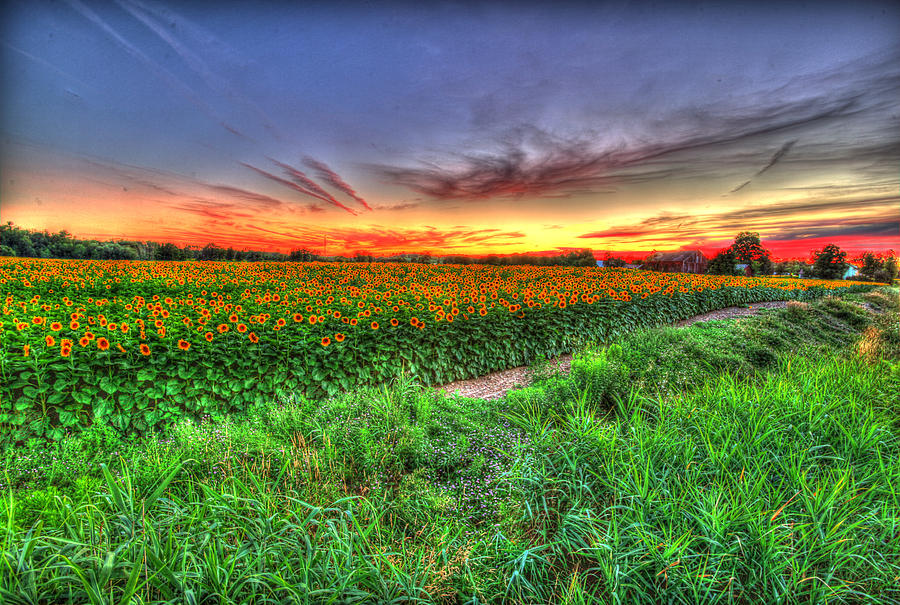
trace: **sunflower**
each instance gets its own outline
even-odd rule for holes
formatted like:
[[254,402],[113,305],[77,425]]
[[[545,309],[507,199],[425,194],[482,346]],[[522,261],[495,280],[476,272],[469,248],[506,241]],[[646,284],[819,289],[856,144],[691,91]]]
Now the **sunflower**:
[[258,343],[259,339],[255,332],[250,332],[248,336],[249,340],[254,343]]
[[342,333],[337,333],[333,336],[335,336],[335,340],[338,342],[343,342],[345,338],[345,335]]
[[23,347],[23,355],[24,357],[28,357],[30,354],[30,346],[27,344],[26,343]]
[[58,322],[55,322],[51,323],[50,328],[53,331],[58,331],[62,329],[62,324]]
[[139,348],[142,355],[147,356],[151,355],[151,350],[147,344],[142,343]]
[[71,347],[62,346],[60,349],[60,356],[66,358],[68,358],[71,354]]
[[178,348],[185,351],[189,350],[191,346],[191,343],[182,339],[179,339],[178,344]]
[[325,347],[329,346],[331,342],[329,337],[323,337],[321,340],[321,344],[324,348]]
[[97,339],[97,344],[98,348],[102,351],[107,351],[110,345],[109,341],[105,338],[101,337]]
[[371,322],[370,326],[372,330],[377,330],[379,329],[379,325],[377,321],[372,321],[374,322]]
[[83,337],[79,339],[79,345],[83,347],[87,346],[91,340],[84,336]]
[[212,342],[214,336],[212,332],[206,332],[204,336],[204,337],[208,342]]
[[219,325],[217,329],[219,333],[225,333],[229,330],[229,326],[228,325],[223,323]]
[[303,315],[299,313],[294,313],[293,318],[294,322],[298,322],[298,323],[303,321]]
[[240,323],[236,328],[238,332],[242,333],[246,332],[248,328],[247,327],[244,323]]
[[55,338],[51,335],[47,335],[45,338],[45,342],[47,347],[51,347],[55,345]]
[[79,322],[74,320],[72,320],[69,325],[71,330],[77,330],[80,326]]

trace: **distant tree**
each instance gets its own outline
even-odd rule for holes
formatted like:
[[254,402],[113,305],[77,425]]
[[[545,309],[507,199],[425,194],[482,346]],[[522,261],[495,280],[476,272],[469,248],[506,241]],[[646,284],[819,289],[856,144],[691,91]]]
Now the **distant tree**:
[[862,266],[860,270],[860,274],[871,279],[874,279],[876,273],[884,267],[884,261],[877,256],[872,252],[865,252],[862,256]]
[[748,264],[751,268],[753,275],[771,275],[774,270],[774,264],[771,259],[771,252],[762,246],[759,234],[755,232],[740,232],[736,237],[732,247],[735,257],[737,263],[741,263]]
[[801,270],[808,269],[806,264],[796,260],[788,260],[775,263],[774,270],[775,274],[788,275],[799,275]]
[[217,246],[213,243],[209,243],[200,250],[199,253],[198,259],[202,261],[220,261],[225,260],[226,250],[223,249]]
[[841,279],[848,268],[848,264],[846,260],[847,253],[834,244],[827,244],[822,250],[813,252],[813,261],[811,271],[811,276],[823,279]]
[[309,262],[320,259],[319,255],[307,249],[303,248],[292,250],[288,256],[288,261],[299,262]]
[[617,257],[613,257],[610,253],[606,253],[604,260],[604,267],[623,267],[627,264],[625,260]]
[[569,252],[561,259],[566,266],[577,266],[596,267],[596,261],[592,249],[581,249],[581,250]]
[[898,260],[893,251],[894,250],[890,250],[887,257],[884,260],[882,267],[874,274],[873,278],[877,281],[890,284],[898,277]]
[[184,251],[174,244],[170,242],[167,242],[160,245],[155,252],[154,260],[161,260],[165,261],[176,260],[184,260],[185,256]]
[[720,275],[734,275],[736,272],[736,258],[732,246],[721,251],[709,261],[707,271],[709,274]]
[[758,233],[752,232],[740,232],[735,238],[734,242],[727,248],[719,252],[708,264],[707,272],[711,274],[732,275],[739,273],[736,269],[736,264],[746,264],[750,269],[751,275],[771,275],[776,267],[771,259],[771,252],[763,246]]

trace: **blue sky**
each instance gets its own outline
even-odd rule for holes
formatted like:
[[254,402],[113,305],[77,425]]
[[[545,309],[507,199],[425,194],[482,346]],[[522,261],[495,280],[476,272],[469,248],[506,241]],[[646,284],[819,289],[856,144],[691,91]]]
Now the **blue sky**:
[[3,10],[3,70],[0,208],[3,218],[31,228],[66,229],[88,237],[146,238],[286,250],[315,243],[327,232],[338,246],[457,252],[552,250],[573,247],[618,250],[720,246],[745,227],[788,249],[830,238],[884,250],[900,241],[897,207],[900,146],[900,10],[893,3],[786,3],[736,6],[701,3],[436,3],[237,3],[62,0],[10,3]]

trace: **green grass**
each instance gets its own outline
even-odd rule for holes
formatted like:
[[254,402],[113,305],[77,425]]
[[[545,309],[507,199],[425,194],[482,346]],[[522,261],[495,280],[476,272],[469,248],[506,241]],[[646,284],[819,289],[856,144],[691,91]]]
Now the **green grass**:
[[0,603],[194,602],[199,603],[351,602],[570,603],[900,603],[900,411],[896,289],[851,298],[800,305],[751,318],[643,332],[577,357],[570,377],[550,376],[496,402],[447,397],[407,381],[318,402],[299,398],[264,406],[220,423],[181,421],[160,434],[134,442],[99,424],[60,441],[6,451],[0,517]]

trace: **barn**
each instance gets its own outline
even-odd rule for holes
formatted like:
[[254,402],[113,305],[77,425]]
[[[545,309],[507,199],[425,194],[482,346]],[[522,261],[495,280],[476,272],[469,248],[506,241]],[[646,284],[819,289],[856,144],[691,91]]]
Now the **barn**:
[[708,259],[698,250],[685,250],[681,251],[661,252],[653,252],[645,261],[643,268],[655,271],[666,272],[675,272],[694,273],[701,274],[706,272],[708,263]]

